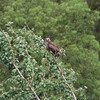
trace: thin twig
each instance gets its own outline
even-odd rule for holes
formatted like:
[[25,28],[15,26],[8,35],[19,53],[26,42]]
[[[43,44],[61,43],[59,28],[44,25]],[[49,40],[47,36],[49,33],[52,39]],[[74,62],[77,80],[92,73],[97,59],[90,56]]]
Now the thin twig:
[[[77,100],[75,94],[72,89],[70,85],[68,84],[66,79],[64,75],[62,74],[61,74],[66,84],[70,89],[72,93],[74,100]],[[60,72],[61,72],[61,71],[60,67],[58,67]]]
[[[68,84],[66,79],[64,75],[65,74],[61,74],[63,79],[64,79],[65,84],[68,86],[71,91],[71,92],[73,96],[74,100],[78,100],[77,99],[73,90],[69,84]],[[54,56],[52,54],[52,56],[57,64],[58,64],[58,62]],[[58,67],[60,74],[62,71],[59,65]]]
[[26,27],[30,32],[31,30],[28,24],[25,22]]

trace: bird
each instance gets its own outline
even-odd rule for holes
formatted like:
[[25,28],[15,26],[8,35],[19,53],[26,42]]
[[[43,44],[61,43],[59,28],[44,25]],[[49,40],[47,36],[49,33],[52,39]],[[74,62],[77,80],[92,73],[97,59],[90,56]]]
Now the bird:
[[53,54],[57,54],[60,58],[62,55],[62,54],[57,46],[52,42],[50,38],[46,38],[45,41],[46,45],[46,49],[50,52],[50,50]]

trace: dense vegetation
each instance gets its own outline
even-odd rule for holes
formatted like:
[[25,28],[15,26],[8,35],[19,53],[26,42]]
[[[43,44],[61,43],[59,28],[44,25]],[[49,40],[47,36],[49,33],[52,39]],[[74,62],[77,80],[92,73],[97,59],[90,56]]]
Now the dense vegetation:
[[[1,91],[2,95],[0,96],[1,100],[5,100],[5,99],[9,100],[13,99],[16,100],[16,99],[20,100],[24,100],[28,99],[33,100],[33,97],[35,100],[35,98],[32,92],[29,87],[31,86],[29,85],[30,83],[32,88],[33,86],[35,90],[40,99],[41,100],[66,100],[72,100],[73,98],[69,85],[71,86],[77,97],[78,98],[81,100],[86,99],[85,95],[84,94],[84,89],[81,88],[77,89],[74,88],[74,84],[76,80],[75,73],[71,68],[68,67],[71,65],[67,64],[65,65],[61,60],[55,57],[53,57],[50,53],[49,54],[45,48],[43,39],[42,38],[37,36],[31,31],[27,31],[25,28],[21,30],[20,29],[16,30],[14,30],[11,28],[13,27],[9,28],[8,32],[1,31],[0,34],[0,46],[2,47],[0,51],[0,59],[4,64],[5,62],[6,66],[14,67],[12,71],[12,75],[6,80],[1,84]],[[62,75],[62,71],[63,73],[63,74],[66,79],[66,81],[63,80],[65,80]],[[20,69],[20,73],[19,71]]]
[[[78,100],[98,100],[100,97],[100,82],[99,78],[100,74],[100,60],[99,56],[100,50],[100,45],[96,38],[99,40],[99,35],[96,30],[99,24],[98,21],[100,17],[99,12],[94,10],[92,3],[93,0],[91,0],[91,3],[87,0],[87,2],[83,2],[86,0],[5,0],[0,2],[0,23],[1,28],[0,37],[0,58],[2,67],[1,68],[2,76],[1,74],[0,79],[2,82],[0,86],[0,91],[2,100],[6,98],[11,99],[25,100],[34,98],[33,94],[30,90],[26,80],[21,79],[18,73],[16,67],[17,66],[26,79],[31,81],[32,86],[34,87],[37,93],[41,100],[67,100],[73,100],[73,96],[71,90],[64,84],[66,84],[63,80],[62,76],[59,71],[59,67],[64,71],[64,75],[67,80],[66,82],[72,86],[72,90],[74,91],[76,96]],[[63,55],[60,59],[53,56],[45,50],[43,38],[44,39],[47,37],[49,37],[62,49]],[[5,72],[9,75],[5,76],[3,72]],[[6,66],[10,69],[6,69],[5,67]],[[12,22],[14,24],[11,26]],[[86,92],[86,97],[85,95]]]

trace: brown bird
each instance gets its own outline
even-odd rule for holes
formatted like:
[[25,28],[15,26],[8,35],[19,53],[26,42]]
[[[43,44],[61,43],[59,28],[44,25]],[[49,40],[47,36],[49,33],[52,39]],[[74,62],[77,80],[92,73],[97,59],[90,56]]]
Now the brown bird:
[[49,51],[50,51],[54,54],[56,54],[61,57],[62,55],[59,49],[50,39],[51,38],[46,38],[45,41],[46,45],[46,49]]

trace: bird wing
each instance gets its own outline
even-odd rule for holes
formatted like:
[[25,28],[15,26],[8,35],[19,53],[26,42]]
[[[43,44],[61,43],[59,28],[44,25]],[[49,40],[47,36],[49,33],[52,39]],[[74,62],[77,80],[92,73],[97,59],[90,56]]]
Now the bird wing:
[[58,52],[60,50],[56,47],[58,46],[55,46],[55,45],[51,43],[50,45],[49,43],[49,47],[52,52]]

